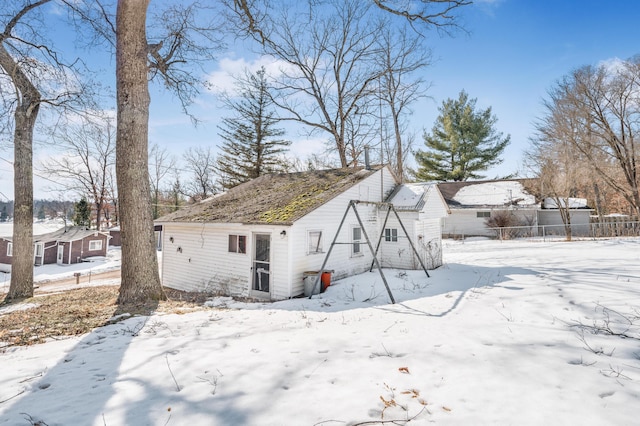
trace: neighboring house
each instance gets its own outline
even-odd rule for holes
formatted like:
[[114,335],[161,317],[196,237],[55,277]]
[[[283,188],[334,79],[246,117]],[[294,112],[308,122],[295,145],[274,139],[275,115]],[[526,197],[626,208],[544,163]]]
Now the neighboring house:
[[113,227],[108,229],[109,235],[110,236],[109,241],[109,246],[120,247],[121,245],[121,231],[119,226],[117,227]]
[[[536,179],[515,179],[507,180],[449,182],[438,183],[438,187],[450,210],[451,214],[444,219],[442,233],[444,237],[496,236],[496,232],[486,226],[486,221],[500,212],[507,212],[513,216],[512,221],[530,234],[541,235],[547,229],[554,229],[559,232],[562,224],[561,216],[556,206],[542,204],[528,189],[535,185]],[[584,205],[571,206],[571,217],[572,229],[577,232],[588,231],[590,209]]]
[[[411,183],[398,186],[388,200],[394,207],[405,229],[421,258],[424,265],[429,269],[434,269],[442,265],[442,240],[441,229],[443,219],[448,216],[449,212],[447,205],[435,183]],[[419,269],[420,265],[402,228],[395,215],[391,213],[385,226],[380,260],[383,267],[388,266],[407,269]],[[384,217],[380,219],[384,222]]]
[[[100,256],[106,256],[109,236],[107,232],[101,232],[80,227],[66,227],[53,232],[34,236],[34,266],[46,264],[71,264],[78,263],[89,257]],[[12,238],[3,236],[0,240],[0,264],[8,265],[12,264],[13,252]]]
[[0,272],[10,272],[10,267],[13,254],[13,248],[12,241],[11,237],[0,237]]
[[[335,237],[336,241],[325,268],[332,271],[334,279],[357,274],[369,269],[373,260],[365,238],[365,231],[374,247],[378,239],[384,217],[379,213],[387,211],[381,204],[397,186],[397,181],[387,166],[370,169],[353,168],[266,175],[240,185],[226,192],[158,219],[155,223],[163,225],[162,281],[167,287],[190,291],[218,291],[225,294],[280,300],[303,294],[305,272],[319,270]],[[352,209],[345,215],[351,200],[361,201],[355,205],[364,228],[363,231]],[[340,233],[336,238],[336,233],[344,217]],[[394,266],[393,262],[387,261],[385,266]]]
[[[587,204],[587,200],[582,198],[569,198],[566,200],[560,200],[563,207],[567,202],[570,210],[571,231],[573,236],[590,235],[591,228],[590,222],[593,211]],[[541,205],[541,210],[538,211],[538,217],[539,233],[544,230],[545,235],[556,234],[564,234],[564,224],[558,210],[558,206],[555,199],[551,198],[545,198]]]

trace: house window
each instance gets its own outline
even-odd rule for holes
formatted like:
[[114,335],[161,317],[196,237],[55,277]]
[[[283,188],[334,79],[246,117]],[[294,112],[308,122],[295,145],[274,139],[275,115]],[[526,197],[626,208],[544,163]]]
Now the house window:
[[44,247],[42,243],[37,243],[35,246],[35,256],[40,257],[44,254],[43,253]]
[[308,232],[308,254],[313,254],[322,253],[323,248],[322,245],[322,231],[313,230]]
[[477,214],[477,218],[490,218],[491,216],[491,212],[489,211],[480,211],[475,214]]
[[386,228],[385,231],[385,241],[388,242],[397,242],[397,229],[393,228]]
[[7,256],[10,257],[12,256],[12,242],[8,242],[7,251]]
[[102,240],[91,240],[89,243],[89,251],[93,251],[102,250]]
[[228,251],[235,253],[246,254],[246,235],[229,235],[228,242]]
[[353,256],[357,256],[362,255],[361,244],[360,245],[362,238],[362,229],[359,227],[355,227],[353,228],[352,229],[352,254]]

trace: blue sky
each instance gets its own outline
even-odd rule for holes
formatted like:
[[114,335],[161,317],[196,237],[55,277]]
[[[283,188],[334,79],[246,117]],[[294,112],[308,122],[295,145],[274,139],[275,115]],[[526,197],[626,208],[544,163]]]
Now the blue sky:
[[[511,143],[504,153],[504,163],[486,172],[488,178],[524,171],[522,167],[522,153],[527,148],[535,119],[542,114],[541,103],[554,82],[578,67],[616,59],[626,59],[640,52],[640,2],[633,0],[610,2],[591,0],[478,0],[473,5],[463,8],[461,18],[469,34],[459,33],[454,37],[439,36],[434,32],[427,35],[436,62],[425,70],[425,78],[433,84],[428,93],[430,97],[415,104],[411,124],[414,130],[419,134],[416,147],[422,146],[422,129],[430,131],[438,114],[438,107],[446,98],[456,98],[463,88],[476,101],[479,108],[491,107],[498,119],[497,130],[511,135]],[[214,94],[206,94],[199,98],[193,112],[205,121],[195,129],[187,116],[182,115],[178,104],[169,94],[153,90],[150,123],[150,142],[165,147],[178,157],[189,147],[217,145],[219,141],[216,125],[225,112],[219,108]],[[269,61],[246,53],[247,49],[220,53],[218,63],[212,63],[209,70],[214,82],[226,88],[231,80],[226,75],[227,71],[238,71],[245,65],[256,68]],[[292,151],[302,157],[315,150],[321,149],[319,139],[308,141],[298,134],[288,134],[294,142]],[[13,185],[10,165],[3,161],[0,165],[0,192],[11,199]],[[36,197],[48,197],[47,184],[36,177]],[[12,160],[12,153],[3,148],[0,157]],[[48,155],[46,150],[37,147],[36,157],[41,158]],[[105,61],[106,66],[113,66],[113,61]]]
[[[433,110],[446,98],[455,98],[462,88],[478,101],[478,106],[484,108],[491,106],[498,119],[497,129],[511,135],[511,143],[504,155],[504,163],[491,171],[502,175],[523,170],[521,164],[522,154],[533,132],[533,121],[543,113],[541,103],[554,83],[577,67],[615,59],[626,59],[640,52],[640,26],[636,25],[640,14],[640,2],[629,0],[613,2],[586,0],[498,0],[494,1],[478,1],[463,15],[469,32],[469,36],[460,35],[452,39],[440,39],[434,44],[439,61],[426,74],[431,75],[434,85],[431,92],[436,104],[424,106],[425,128],[430,129],[437,112]],[[417,111],[416,118],[423,115]]]
[[[438,114],[438,108],[446,98],[456,98],[463,88],[473,98],[477,98],[477,107],[484,108],[491,107],[498,119],[497,130],[511,135],[511,143],[504,153],[504,162],[486,173],[488,178],[516,173],[523,174],[522,153],[527,148],[535,119],[542,114],[541,104],[547,92],[558,79],[578,67],[615,59],[626,59],[640,52],[640,26],[636,23],[640,15],[640,1],[622,0],[614,3],[590,0],[480,0],[464,9],[461,18],[469,34],[460,32],[453,37],[439,36],[434,32],[427,35],[435,60],[434,64],[425,70],[425,78],[433,84],[428,93],[431,99],[425,99],[414,105],[411,121],[413,129],[419,133],[416,147],[422,146],[422,129],[430,131]],[[208,100],[202,103],[204,115],[211,117],[212,121],[195,130],[189,127],[187,119],[176,115],[152,117],[152,138],[169,147],[190,145],[188,141],[175,139],[177,135],[191,137],[195,140],[211,140],[216,143],[215,117],[225,113],[211,105]],[[222,87],[229,83],[222,77],[226,70],[238,70],[244,65],[256,67],[260,59],[240,56],[237,51],[223,56],[213,72]],[[288,134],[294,140],[293,151],[302,154],[322,148],[318,143],[303,142],[300,136]],[[176,120],[188,125],[179,134],[174,126]],[[153,132],[153,121],[158,127]]]

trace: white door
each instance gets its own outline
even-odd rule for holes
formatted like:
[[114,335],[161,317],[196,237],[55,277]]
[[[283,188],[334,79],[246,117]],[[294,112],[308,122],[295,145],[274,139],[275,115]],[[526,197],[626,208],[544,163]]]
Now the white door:
[[44,244],[42,243],[36,243],[35,247],[34,256],[34,264],[38,266],[43,264],[44,248]]
[[254,254],[253,269],[252,290],[269,294],[270,290],[270,234],[254,234]]
[[62,245],[58,245],[57,250],[57,264],[62,264],[63,262],[64,246]]

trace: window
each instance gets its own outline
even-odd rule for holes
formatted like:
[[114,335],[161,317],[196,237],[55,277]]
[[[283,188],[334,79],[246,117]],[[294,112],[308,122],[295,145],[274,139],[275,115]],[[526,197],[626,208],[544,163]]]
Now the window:
[[228,251],[235,253],[246,254],[246,236],[242,235],[229,235],[228,242]]
[[386,228],[385,231],[385,241],[388,242],[397,242],[397,229],[393,228]]
[[102,249],[102,240],[93,240],[89,242],[89,251],[103,250]]
[[40,257],[44,254],[43,253],[44,247],[42,243],[37,243],[35,246],[35,256]]
[[491,212],[489,211],[483,211],[481,212],[477,212],[477,218],[487,218],[491,217]]
[[356,256],[361,255],[362,255],[361,246],[360,241],[361,243],[362,237],[362,229],[359,227],[356,227],[352,228],[352,255]]
[[12,242],[8,242],[7,251],[7,256],[10,257],[12,256]]
[[308,231],[308,254],[313,254],[322,253],[323,248],[322,245],[322,231]]

